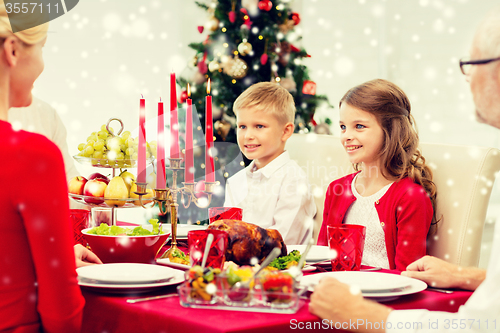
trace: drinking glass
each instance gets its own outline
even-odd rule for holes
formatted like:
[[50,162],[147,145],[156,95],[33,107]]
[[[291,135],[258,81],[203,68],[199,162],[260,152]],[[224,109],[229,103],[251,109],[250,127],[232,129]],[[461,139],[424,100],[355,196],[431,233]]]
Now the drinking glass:
[[213,223],[215,221],[225,219],[242,220],[242,210],[241,208],[233,207],[211,207],[208,209],[209,217],[209,223]]
[[228,242],[228,234],[226,231],[218,230],[192,230],[188,232],[188,245],[190,256],[190,260],[191,266],[201,265],[208,235],[213,234],[214,238],[209,251],[206,262],[206,267],[210,267],[222,269],[225,261],[225,253]]
[[86,228],[90,227],[90,211],[83,209],[70,209],[70,217],[73,227],[74,240],[74,244],[81,244],[86,247],[87,243],[81,231]]
[[331,259],[332,271],[359,271],[361,266],[366,232],[366,226],[347,224],[343,224],[341,225],[327,226],[327,235],[329,248],[337,253],[336,254],[335,258]]

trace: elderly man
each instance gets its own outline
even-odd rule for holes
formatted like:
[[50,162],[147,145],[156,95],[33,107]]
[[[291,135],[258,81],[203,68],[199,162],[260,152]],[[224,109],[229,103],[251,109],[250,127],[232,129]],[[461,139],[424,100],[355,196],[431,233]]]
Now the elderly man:
[[[422,310],[393,310],[383,305],[365,299],[359,294],[351,293],[349,287],[332,278],[323,279],[314,290],[309,307],[310,312],[322,318],[338,322],[346,322],[362,319],[366,322],[383,323],[378,330],[359,327],[358,332],[441,332],[451,330],[455,332],[500,332],[500,260],[497,256],[500,252],[500,225],[497,225],[493,243],[491,259],[487,271],[475,268],[462,268],[433,257],[427,256],[409,265],[403,275],[420,279],[433,286],[474,290],[473,294],[457,313],[452,313]],[[500,7],[489,14],[479,27],[474,38],[471,50],[471,60],[460,61],[460,66],[469,83],[476,108],[477,121],[486,123],[500,129]],[[408,331],[397,323],[421,323]],[[437,321],[440,327],[434,326]]]

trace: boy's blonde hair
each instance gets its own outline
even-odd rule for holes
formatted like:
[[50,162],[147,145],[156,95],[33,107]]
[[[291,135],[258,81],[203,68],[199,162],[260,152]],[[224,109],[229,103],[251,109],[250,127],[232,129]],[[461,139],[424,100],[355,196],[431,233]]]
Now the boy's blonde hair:
[[296,109],[293,97],[286,89],[277,83],[267,82],[261,82],[252,85],[243,92],[235,101],[233,105],[233,110],[236,116],[240,110],[251,108],[257,109],[260,111],[269,112],[277,118],[279,122],[284,124],[289,122],[294,123]]

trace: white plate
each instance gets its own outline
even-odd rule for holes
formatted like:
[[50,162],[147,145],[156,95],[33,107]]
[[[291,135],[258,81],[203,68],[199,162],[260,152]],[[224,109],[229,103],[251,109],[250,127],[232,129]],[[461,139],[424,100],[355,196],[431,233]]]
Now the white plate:
[[84,266],[76,269],[78,276],[88,280],[93,280],[101,283],[114,284],[137,284],[152,283],[167,279],[173,275],[172,271],[162,266],[148,264],[130,263],[112,263],[108,264]]
[[167,258],[163,258],[165,259],[156,259],[156,263],[170,267],[177,269],[183,270],[185,271],[190,269],[192,267],[189,265],[185,265],[177,263],[173,263]]
[[395,274],[376,272],[342,271],[338,272],[328,272],[311,275],[303,276],[300,281],[301,286],[310,286],[311,292],[317,283],[324,277],[333,277],[343,283],[353,286],[359,287],[364,297],[390,297],[410,294],[419,292],[426,289],[427,285],[425,282],[415,279]]
[[88,280],[84,278],[78,278],[78,282],[80,286],[96,290],[103,292],[117,294],[135,294],[147,292],[154,290],[160,287],[163,287],[171,285],[175,285],[185,282],[185,277],[184,272],[174,269],[168,267],[164,267],[160,266],[161,267],[170,271],[172,271],[170,275],[172,278],[166,281],[162,282],[151,283],[137,284],[117,284],[101,282],[93,280]]
[[[203,230],[207,229],[208,225],[193,225],[181,224],[177,224],[177,238],[183,238],[187,239],[187,235],[188,231],[195,230]],[[163,224],[163,231],[167,233],[172,231],[171,230],[171,225],[169,224]]]
[[[331,259],[330,250],[328,246],[326,246],[312,245],[310,250],[308,254],[307,253],[306,262],[309,263],[313,263]],[[287,245],[288,254],[289,253],[294,250],[298,250],[301,254],[304,253],[305,249],[306,249],[306,245]]]

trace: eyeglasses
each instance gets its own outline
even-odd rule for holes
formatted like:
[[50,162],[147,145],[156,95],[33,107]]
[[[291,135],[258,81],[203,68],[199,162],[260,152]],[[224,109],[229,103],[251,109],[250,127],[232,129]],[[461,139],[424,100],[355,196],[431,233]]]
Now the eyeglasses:
[[466,58],[460,59],[459,63],[460,67],[461,70],[464,75],[468,75],[470,72],[472,64],[473,65],[477,65],[486,64],[491,62],[500,60],[500,56],[496,58],[485,59],[473,60],[468,60],[468,58]]

